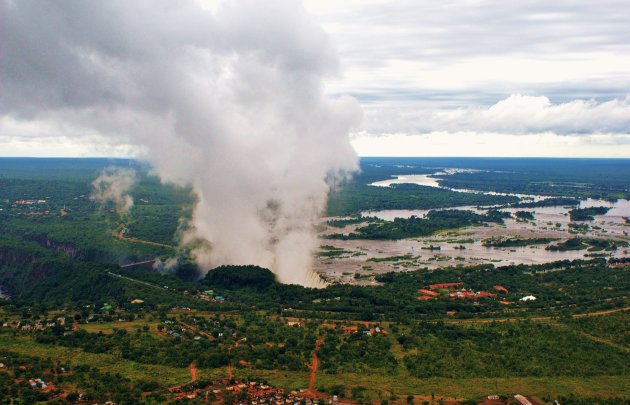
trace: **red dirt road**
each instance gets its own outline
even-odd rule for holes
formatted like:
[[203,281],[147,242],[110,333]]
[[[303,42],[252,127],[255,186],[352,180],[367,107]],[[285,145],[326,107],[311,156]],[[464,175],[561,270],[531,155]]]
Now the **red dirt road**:
[[227,369],[228,375],[228,379],[230,379],[230,380],[234,378],[232,365],[230,364],[228,364]]
[[193,382],[197,381],[197,371],[198,371],[195,363],[193,361],[189,366],[188,368],[191,375],[191,382]]
[[215,339],[214,336],[211,335],[198,329],[195,327],[180,320],[177,320],[178,323],[183,326],[187,328],[200,335],[204,336],[210,340],[214,340]]
[[308,393],[315,395],[319,394],[314,390],[314,386],[318,367],[318,361],[317,352],[319,351],[320,347],[324,340],[325,339],[321,338],[317,340],[315,348],[313,354],[312,359],[311,372],[310,376],[309,381]]
[[197,381],[197,374],[198,370],[195,363],[193,361],[188,367],[188,369],[191,375],[191,381],[187,383],[176,386],[175,386],[168,388],[169,393],[170,392],[177,392],[187,385],[196,381]]

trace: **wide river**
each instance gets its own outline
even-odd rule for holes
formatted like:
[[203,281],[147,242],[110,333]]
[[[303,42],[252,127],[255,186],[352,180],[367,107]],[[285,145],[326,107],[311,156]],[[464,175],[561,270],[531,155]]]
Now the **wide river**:
[[[365,276],[394,270],[413,269],[424,267],[439,268],[448,266],[493,263],[499,266],[509,264],[538,264],[561,260],[588,259],[592,253],[586,250],[561,252],[545,250],[546,245],[503,248],[486,247],[481,244],[484,239],[496,237],[527,238],[552,238],[560,241],[576,236],[569,226],[570,220],[568,212],[572,207],[513,208],[501,209],[513,213],[518,210],[532,212],[536,220],[523,222],[513,218],[504,220],[505,224],[492,224],[443,232],[429,237],[415,238],[391,241],[351,240],[325,240],[326,244],[332,245],[350,252],[347,257],[333,259],[319,258],[315,265],[317,271],[328,279],[354,283],[374,283],[368,278],[356,281],[353,274],[358,273]],[[613,203],[605,200],[589,199],[580,202],[580,208],[599,206],[611,207],[605,215],[595,216],[594,221],[584,222],[590,227],[583,236],[596,238],[629,241],[630,226],[623,217],[630,217],[630,200],[619,200]],[[406,175],[373,183],[372,186],[387,187],[393,184],[409,183],[441,188],[435,175],[447,175],[452,173],[445,171],[436,174]],[[429,210],[383,210],[362,212],[362,216],[372,216],[391,221],[396,217],[407,218],[413,215],[423,217]],[[393,261],[367,261],[409,254],[413,259],[405,263]],[[599,252],[615,257],[630,257],[630,248],[621,248],[611,252]],[[548,197],[538,195],[502,194],[537,201]],[[459,206],[454,208],[479,212],[486,211],[475,206]],[[343,233],[351,232],[357,225],[344,228]],[[340,232],[339,228],[329,228],[326,233]],[[439,246],[440,250],[427,250],[430,245]],[[453,189],[457,192],[471,192],[471,190]]]

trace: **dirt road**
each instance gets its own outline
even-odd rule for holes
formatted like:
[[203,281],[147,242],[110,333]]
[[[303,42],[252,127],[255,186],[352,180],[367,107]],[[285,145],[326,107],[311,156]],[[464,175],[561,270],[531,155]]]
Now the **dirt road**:
[[313,353],[312,360],[311,371],[309,381],[308,392],[312,394],[316,394],[314,387],[317,372],[318,368],[318,359],[317,354],[324,340],[325,339],[321,338],[317,340],[315,348]]

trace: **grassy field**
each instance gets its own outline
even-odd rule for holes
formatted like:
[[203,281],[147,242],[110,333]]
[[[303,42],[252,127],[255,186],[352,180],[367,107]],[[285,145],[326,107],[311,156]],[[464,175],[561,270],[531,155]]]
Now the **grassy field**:
[[[5,350],[26,355],[43,358],[50,358],[69,363],[73,366],[82,365],[89,365],[95,367],[104,372],[117,373],[134,380],[138,379],[150,381],[157,381],[162,384],[169,385],[175,385],[182,384],[190,380],[190,374],[186,368],[177,368],[165,366],[142,364],[122,359],[116,355],[87,353],[81,350],[57,346],[38,344],[28,337],[15,337],[2,333],[0,337],[0,346]],[[209,378],[214,375],[210,370],[199,370],[199,378]]]
[[[435,394],[437,398],[451,398],[464,399],[475,398],[492,394],[512,394],[521,393],[541,397],[545,395],[568,395],[572,393],[581,396],[630,396],[630,388],[626,376],[605,376],[573,378],[569,377],[552,377],[536,378],[530,377],[455,379],[439,378],[420,379],[402,375],[384,376],[380,375],[350,374],[333,375],[318,373],[317,377],[316,388],[323,391],[328,387],[341,384],[346,387],[348,396],[352,387],[366,387],[366,395],[373,399],[389,399],[391,395],[406,396],[409,392],[419,395]],[[263,378],[273,385],[296,389],[306,388],[308,383],[308,372],[288,372],[260,370],[235,369],[235,376],[239,376]]]
[[81,324],[77,327],[90,333],[97,333],[101,332],[105,334],[110,334],[114,332],[114,329],[125,330],[128,332],[134,332],[138,329],[142,329],[145,325],[149,327],[149,332],[156,336],[161,336],[156,329],[159,322],[155,321],[135,320],[136,321],[122,322],[96,323]]

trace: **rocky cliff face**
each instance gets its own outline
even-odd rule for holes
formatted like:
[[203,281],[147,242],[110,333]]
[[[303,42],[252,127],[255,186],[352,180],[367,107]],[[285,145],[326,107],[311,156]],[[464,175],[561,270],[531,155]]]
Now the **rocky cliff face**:
[[33,261],[33,257],[25,252],[22,252],[16,249],[8,248],[4,247],[0,247],[0,264],[11,265],[22,265],[30,263]]
[[71,245],[58,242],[51,240],[45,235],[29,235],[22,237],[26,240],[35,242],[41,246],[48,249],[53,249],[63,253],[68,257],[75,258],[77,254],[77,250]]
[[52,241],[47,238],[42,242],[42,246],[47,248],[51,248],[61,252],[70,257],[74,259],[77,253],[75,248],[69,244],[65,244]]

